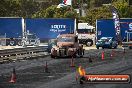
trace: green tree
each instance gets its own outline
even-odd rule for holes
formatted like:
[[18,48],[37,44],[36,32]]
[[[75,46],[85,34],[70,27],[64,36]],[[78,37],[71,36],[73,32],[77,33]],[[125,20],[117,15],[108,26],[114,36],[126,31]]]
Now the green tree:
[[[105,19],[112,18],[112,12],[110,8],[110,6],[102,6],[97,8],[96,6],[96,8],[94,7],[87,10],[87,15],[85,16],[87,17],[81,18],[85,20],[85,22],[87,22],[93,25],[95,25],[96,19]],[[128,4],[127,0],[119,0],[121,1],[117,0],[113,0],[111,4],[116,8],[119,13],[121,18],[131,18],[132,16],[132,7],[130,6],[128,6]],[[104,0],[99,0],[102,1]],[[94,3],[94,0],[93,1]]]
[[45,18],[45,11],[46,13],[45,9],[43,9],[39,11],[32,15],[32,18]]
[[2,17],[6,15],[8,14],[6,14],[7,10],[6,8],[7,4],[5,0],[0,0],[0,16]]
[[78,16],[76,11],[72,8],[67,6],[62,8],[57,8],[57,6],[55,5],[53,5],[49,7],[45,10],[42,10],[35,13],[35,15],[34,13],[32,17],[35,18],[39,17],[52,18],[77,18]]
[[56,6],[53,5],[51,6],[50,7],[46,9],[45,16],[47,18],[53,18],[56,10]]
[[64,15],[65,18],[78,18],[77,12],[75,11],[67,11]]
[[113,5],[118,11],[120,15],[121,18],[126,18],[130,17],[131,12],[127,2],[114,2]]
[[68,9],[67,7],[62,7],[64,8],[56,8],[56,11],[54,15],[55,18],[63,18],[65,13]]
[[8,3],[7,8],[8,12],[5,12],[9,14],[7,14],[8,16],[19,17],[20,16],[21,10],[20,9],[20,5],[21,5],[19,0],[8,0],[7,5]]
[[32,0],[0,0],[0,16],[5,17],[11,17],[9,16],[16,17],[31,17],[33,13],[34,13],[39,10],[40,10],[40,8],[39,3],[35,2]]
[[19,13],[20,9],[19,11],[20,7],[20,4],[18,0],[0,0],[0,16],[5,17],[14,16],[18,16],[18,15],[20,12]]
[[104,6],[103,6],[99,8],[89,9],[87,12],[87,14],[85,18],[85,22],[91,23],[90,24],[95,26],[96,19],[103,19],[112,18],[112,14],[109,8]]
[[36,2],[33,1],[35,0],[20,0],[21,6],[21,10],[20,8],[21,12],[21,16],[24,17],[30,17],[39,10],[40,10],[40,4]]

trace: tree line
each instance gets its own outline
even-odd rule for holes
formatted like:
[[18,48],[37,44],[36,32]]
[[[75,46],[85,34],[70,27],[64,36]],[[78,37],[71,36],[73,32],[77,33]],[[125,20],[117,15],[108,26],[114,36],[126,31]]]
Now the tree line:
[[[87,22],[93,25],[95,25],[96,19],[101,19],[112,18],[112,13],[109,7],[110,6],[105,5],[105,6],[102,4],[106,4],[110,3],[118,10],[120,17],[125,18],[131,18],[132,16],[132,7],[128,5],[128,0],[82,0],[73,0],[72,4],[74,5],[61,8],[56,8],[57,6],[62,0],[47,0],[50,2],[36,2],[36,0],[0,0],[0,17],[16,17],[33,18],[76,18],[83,21],[83,22]],[[82,3],[88,4],[87,5],[85,8],[86,12],[86,16],[84,17],[78,16],[80,15],[76,12],[75,8],[81,8]]]

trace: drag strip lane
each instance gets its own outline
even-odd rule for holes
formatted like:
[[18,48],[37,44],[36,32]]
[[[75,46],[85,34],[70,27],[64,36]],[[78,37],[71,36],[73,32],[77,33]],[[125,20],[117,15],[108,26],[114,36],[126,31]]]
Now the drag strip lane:
[[[84,58],[76,58],[75,61],[75,67],[70,67],[70,64],[71,58],[64,59],[66,58],[51,59],[49,56],[44,58],[30,60],[22,62],[16,62],[10,65],[6,64],[1,67],[5,73],[3,72],[3,80],[0,80],[0,81],[2,84],[2,88],[39,88],[37,87],[44,88],[60,88],[79,88],[76,82],[75,78],[75,74],[74,74],[79,65],[81,65],[85,67],[87,72],[90,73],[109,73],[113,71],[118,72],[118,71],[114,71],[119,69],[119,72],[121,71],[121,72],[125,69],[122,69],[125,66],[130,65],[131,61],[130,59],[127,61],[125,63],[123,58],[120,58],[123,56],[117,57],[118,56],[111,58],[107,56],[111,55],[107,52],[105,53],[108,53],[106,58],[102,61],[100,56],[100,52],[101,54],[102,50],[92,50],[86,52]],[[16,71],[18,76],[18,80],[16,84],[11,84],[7,83],[7,80],[9,80],[9,77],[6,73],[6,70],[10,69],[14,66],[16,67]],[[44,73],[44,70],[45,60],[46,62],[47,60],[50,73]],[[89,58],[91,58],[96,59],[91,63],[89,62]],[[92,85],[91,88],[95,86],[96,85]],[[9,75],[12,73],[7,72]],[[98,52],[99,54],[99,55],[97,54]],[[84,87],[86,87],[85,84]],[[110,51],[112,50],[107,50]],[[90,57],[88,56],[91,55]],[[124,64],[126,65],[121,65]],[[11,68],[9,67],[12,66]],[[2,79],[2,76],[0,76],[1,77]],[[105,51],[107,51],[106,49]],[[121,68],[122,70],[120,70]],[[99,56],[96,56],[97,55]]]
[[[35,87],[38,88],[83,88],[81,87],[85,88],[130,88],[132,87],[131,83],[129,84],[127,84],[123,85],[122,83],[123,87],[120,86],[122,85],[118,84],[87,84],[81,85],[76,82],[75,77],[75,72],[73,73],[68,75],[60,79],[50,82],[47,83],[40,86],[41,87]],[[118,74],[116,73],[120,74],[121,73],[128,74],[128,73],[132,75],[132,73],[130,73],[132,70],[132,64],[131,66],[132,61],[130,58],[125,65],[124,65],[120,63],[125,63],[122,61],[116,62],[104,64],[100,65],[102,64],[92,67],[90,67],[86,68],[87,73],[92,74],[92,73],[97,74],[110,74],[108,73],[114,74]],[[119,87],[116,87],[117,86]]]

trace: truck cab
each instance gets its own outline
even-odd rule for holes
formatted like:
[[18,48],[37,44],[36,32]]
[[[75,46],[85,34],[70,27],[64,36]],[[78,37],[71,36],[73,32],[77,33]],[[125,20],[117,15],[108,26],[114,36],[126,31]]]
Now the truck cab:
[[51,58],[60,57],[76,57],[77,55],[81,57],[85,54],[84,53],[83,45],[80,45],[78,42],[78,37],[74,34],[61,34],[63,35],[59,35],[57,38],[57,45],[53,46],[52,45],[51,54]]
[[94,44],[95,38],[95,29],[94,31],[95,27],[92,26],[87,23],[78,23],[78,27],[77,31],[76,35],[77,33],[78,39],[80,44],[85,44],[87,46],[92,46]]
[[39,39],[35,34],[31,33],[30,33],[28,30],[25,34],[23,39],[22,40],[23,45],[28,46],[38,46],[40,44],[40,40]]
[[31,33],[27,35],[27,45],[37,45],[37,40],[38,40],[35,34],[31,34]]

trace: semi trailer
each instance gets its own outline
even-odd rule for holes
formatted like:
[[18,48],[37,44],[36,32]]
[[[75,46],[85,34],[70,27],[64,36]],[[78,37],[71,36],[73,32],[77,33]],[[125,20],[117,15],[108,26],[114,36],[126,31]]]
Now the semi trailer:
[[[114,20],[112,19],[99,19],[97,20],[96,21],[96,40],[98,40],[102,37],[112,37],[116,38],[116,33],[114,24]],[[121,18],[120,21],[120,28],[121,36],[121,40],[125,42],[127,39],[127,35],[128,37],[127,33],[131,31],[132,31],[132,18]],[[131,40],[132,39],[132,35],[129,35],[129,39]]]
[[0,45],[4,45],[2,46],[9,45],[13,46],[16,45],[20,45],[20,43],[22,35],[22,18],[18,17],[1,17],[0,20]]
[[35,33],[36,35],[40,40],[40,42],[44,42],[46,40],[53,39],[57,38],[58,35],[63,34],[74,33],[75,27],[75,19],[65,18],[37,18],[31,19],[33,18],[29,19],[30,18],[26,19],[25,18],[26,26],[26,30],[28,30],[32,33]]
[[21,17],[16,18],[14,17],[1,17],[0,20],[0,45],[12,45],[10,46],[21,45],[25,46],[32,45],[38,45],[42,42],[44,42],[51,39],[55,39],[58,35],[63,34],[65,34],[74,33],[75,27],[75,19],[63,18],[57,19],[59,18],[54,19],[46,18],[28,18],[24,19]]

